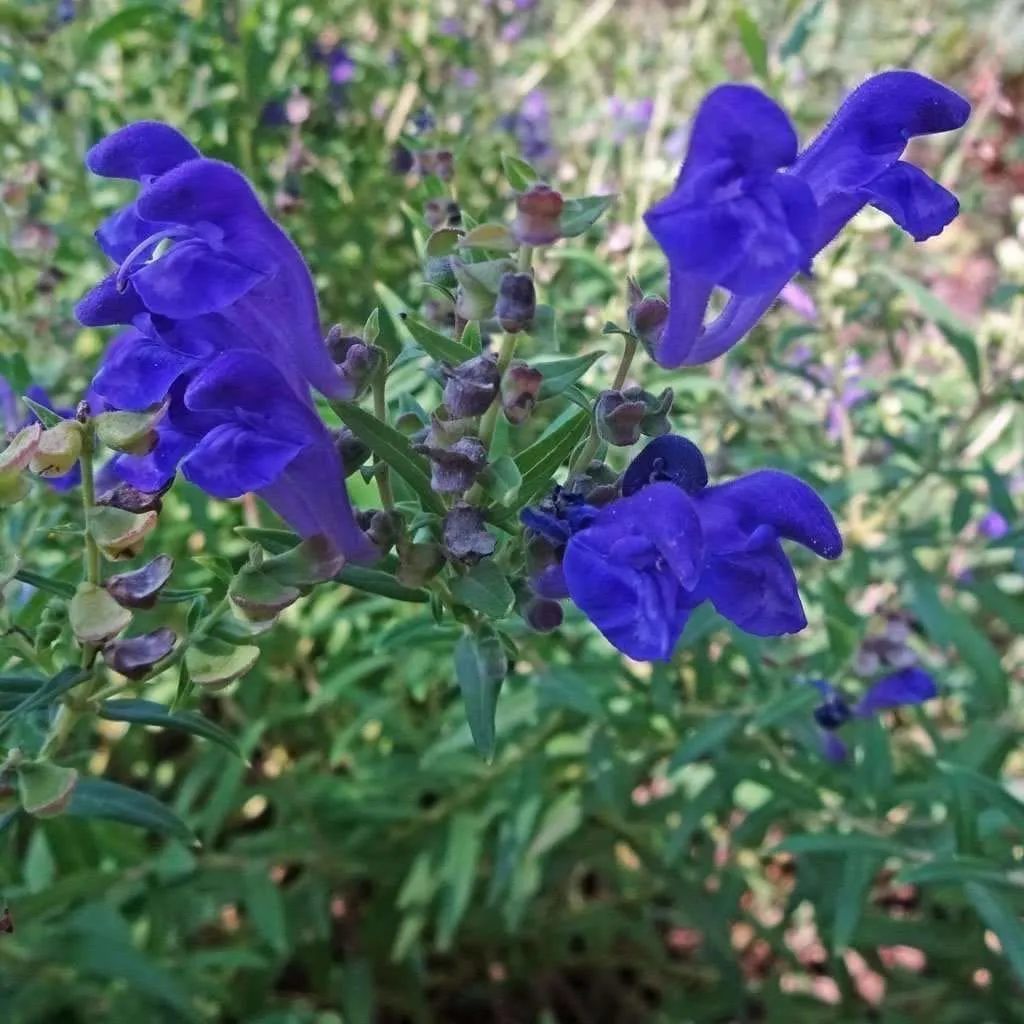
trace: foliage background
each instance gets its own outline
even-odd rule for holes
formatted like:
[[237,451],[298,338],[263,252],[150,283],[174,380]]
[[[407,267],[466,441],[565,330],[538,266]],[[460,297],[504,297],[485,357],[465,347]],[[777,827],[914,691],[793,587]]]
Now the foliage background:
[[[640,370],[645,384],[676,388],[675,425],[708,450],[714,476],[772,464],[814,481],[841,518],[849,551],[837,565],[799,567],[811,626],[802,636],[761,643],[698,615],[671,668],[627,664],[577,617],[546,638],[518,632],[523,654],[500,698],[498,754],[489,765],[474,752],[449,663],[453,636],[422,610],[337,586],[294,606],[266,641],[258,669],[203,711],[237,735],[248,761],[194,738],[103,724],[80,766],[161,796],[202,838],[199,850],[106,822],[11,820],[0,836],[0,885],[17,925],[0,939],[0,998],[11,1023],[147,1018],[273,1024],[396,1022],[757,1021],[1009,1022],[1024,1019],[1022,671],[1024,616],[1021,504],[1024,161],[1024,19],[1019,5],[952,0],[721,4],[702,2],[419,3],[414,0],[196,0],[159,2],[11,0],[0,4],[0,371],[76,399],[104,341],[73,323],[71,305],[104,268],[90,233],[125,192],[86,174],[81,156],[96,139],[133,118],[163,118],[185,129],[205,152],[239,164],[302,248],[318,282],[325,321],[361,324],[375,304],[417,307],[423,203],[437,188],[390,171],[391,146],[424,106],[456,154],[458,199],[479,220],[508,211],[499,157],[517,144],[498,121],[538,87],[550,106],[554,149],[543,168],[569,195],[615,190],[620,199],[595,231],[546,253],[538,273],[566,354],[613,349],[601,324],[623,318],[626,273],[660,289],[664,267],[642,233],[639,215],[671,182],[684,126],[706,88],[727,79],[755,81],[783,101],[807,137],[853,84],[884,66],[911,66],[956,85],[976,107],[966,131],[914,154],[962,196],[963,216],[937,240],[916,248],[880,218],[865,215],[816,265],[814,322],[781,305],[727,360],[683,374]],[[802,679],[820,677],[857,687],[856,652],[895,615],[911,624],[911,648],[940,681],[944,697],[920,712],[862,725],[859,763],[839,770],[820,760]],[[175,555],[180,586],[209,581],[198,554],[243,552],[233,527],[268,519],[254,504],[213,505],[185,484],[175,489],[153,547]],[[33,560],[56,577],[68,571],[67,508],[53,495],[32,538]],[[352,82],[333,89],[315,46],[341,39],[356,63]],[[609,96],[653,99],[653,117],[639,132],[622,130],[607,107]],[[309,119],[296,128],[267,121],[294,89],[309,101]],[[437,388],[413,365],[391,379],[393,397]],[[19,606],[21,624],[39,619],[45,594]],[[982,521],[995,510],[1009,527],[995,538]],[[604,380],[617,355],[611,351],[589,375]]]

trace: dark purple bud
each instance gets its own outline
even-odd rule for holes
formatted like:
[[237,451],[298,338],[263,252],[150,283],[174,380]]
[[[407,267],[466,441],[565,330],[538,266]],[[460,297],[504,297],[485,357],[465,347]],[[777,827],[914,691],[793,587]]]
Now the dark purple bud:
[[399,550],[399,563],[396,574],[399,581],[407,586],[414,587],[422,586],[435,576],[446,562],[440,546],[433,542],[402,544]]
[[432,487],[442,493],[459,493],[469,488],[486,466],[486,448],[475,434],[476,421],[472,419],[442,420],[436,415],[431,417],[431,426],[423,441],[414,443],[413,448],[430,458],[432,469]]
[[501,277],[494,312],[503,330],[509,333],[515,333],[530,329],[536,310],[536,294],[533,276],[528,273],[507,273]]
[[371,449],[346,426],[332,431],[335,446],[340,456],[346,477],[350,475],[365,463],[371,453]]
[[367,343],[358,336],[343,334],[342,329],[339,325],[334,325],[324,341],[331,358],[338,367],[345,378],[353,383],[355,390],[353,401],[366,394],[383,364],[385,357],[383,351],[375,346]]
[[516,604],[518,613],[533,630],[540,633],[548,633],[559,627],[563,623],[564,614],[561,604],[556,600],[540,597],[529,587],[524,587],[521,591]]
[[505,373],[501,383],[502,407],[508,421],[515,426],[523,423],[531,414],[536,405],[543,382],[543,374],[538,370],[522,362],[514,362]]
[[365,510],[357,513],[357,521],[359,525],[382,554],[386,554],[395,544],[401,534],[402,520],[399,513],[380,510]]
[[635,401],[644,402],[645,412],[640,425],[641,433],[647,436],[654,437],[669,433],[672,428],[668,420],[668,415],[672,407],[674,395],[671,388],[665,388],[659,396],[655,396],[639,387],[633,386],[622,390],[623,397],[629,402]]
[[416,154],[416,161],[420,174],[426,176],[433,175],[444,181],[450,181],[454,175],[454,156],[449,150],[423,150]]
[[112,576],[104,582],[104,586],[108,592],[122,607],[144,609],[152,608],[156,603],[158,595],[169,579],[173,570],[173,559],[166,555],[159,555],[139,569]]
[[453,368],[445,368],[443,372],[447,378],[444,390],[444,404],[451,416],[457,418],[480,416],[488,410],[498,392],[500,378],[495,359],[488,355],[480,355]]
[[635,281],[631,279],[629,290],[629,306],[627,312],[629,331],[639,339],[646,351],[650,354],[659,342],[668,318],[669,308],[665,300],[656,296],[646,296],[641,293]]
[[472,565],[494,553],[497,542],[495,537],[487,531],[481,511],[469,505],[459,502],[446,514],[443,524],[443,540],[445,551],[452,560]]
[[416,159],[413,153],[405,146],[398,142],[394,147],[390,162],[390,169],[394,174],[401,175],[405,175],[411,172],[416,165]]
[[526,565],[532,589],[536,596],[551,600],[558,600],[569,596],[562,566],[562,559],[564,552],[564,543],[559,544],[542,535],[532,533],[527,536],[526,549]]
[[814,717],[818,725],[826,731],[833,731],[839,728],[851,718],[853,713],[847,702],[837,694],[833,694],[823,703],[814,709]]
[[595,423],[598,434],[606,443],[616,446],[629,447],[637,442],[641,435],[641,424],[648,409],[643,400],[635,397],[629,399],[623,391],[608,390],[599,394],[594,411]]
[[543,183],[537,183],[525,192],[518,195],[516,200],[517,214],[510,231],[520,244],[535,246],[553,243],[561,237],[560,220],[564,205],[564,199],[558,191]]
[[159,513],[162,508],[162,496],[173,486],[173,476],[160,491],[154,492],[148,492],[142,491],[127,483],[122,483],[98,497],[97,504],[103,506],[107,506],[138,514],[154,511]]
[[148,675],[155,666],[172,652],[177,641],[177,636],[172,629],[160,628],[149,633],[108,643],[103,649],[104,662],[114,671],[132,680],[139,680]]
[[458,203],[453,200],[442,198],[435,198],[428,201],[424,208],[424,218],[431,231],[446,227],[459,227],[462,222],[462,214]]

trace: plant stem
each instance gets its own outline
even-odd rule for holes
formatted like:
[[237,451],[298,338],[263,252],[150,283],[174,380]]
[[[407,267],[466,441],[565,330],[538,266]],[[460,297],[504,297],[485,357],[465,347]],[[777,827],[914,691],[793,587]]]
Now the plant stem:
[[95,444],[94,430],[91,423],[86,425],[83,433],[82,450],[80,458],[82,485],[82,503],[84,519],[85,547],[85,580],[98,586],[101,581],[101,562],[99,548],[90,530],[91,519],[95,506],[95,480],[93,459]]
[[[381,423],[387,423],[386,384],[386,373],[382,371],[377,373],[373,383],[373,396],[374,414]],[[388,466],[384,462],[378,472],[376,478],[381,501],[384,509],[390,511],[394,506],[394,498]]]

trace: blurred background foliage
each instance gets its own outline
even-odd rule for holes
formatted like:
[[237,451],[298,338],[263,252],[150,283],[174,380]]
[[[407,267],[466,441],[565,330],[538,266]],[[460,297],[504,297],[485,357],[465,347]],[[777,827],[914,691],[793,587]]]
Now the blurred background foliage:
[[[379,301],[390,311],[420,307],[424,204],[444,187],[395,170],[395,146],[444,145],[455,151],[457,200],[479,221],[508,214],[501,154],[524,154],[567,194],[618,192],[617,204],[593,232],[546,252],[537,272],[544,299],[559,312],[558,346],[566,353],[602,352],[586,381],[599,387],[617,358],[603,323],[623,319],[626,274],[660,291],[664,265],[643,234],[640,213],[670,185],[691,115],[705,90],[724,80],[754,81],[784,102],[806,137],[825,121],[843,93],[875,69],[907,65],[945,80],[970,97],[975,114],[965,131],[913,154],[960,194],[964,215],[938,239],[918,248],[870,212],[817,262],[814,277],[723,361],[685,372],[637,371],[648,386],[676,388],[675,425],[708,451],[714,476],[777,465],[818,484],[842,521],[849,551],[839,563],[798,566],[811,625],[800,637],[759,642],[698,614],[672,667],[645,667],[621,659],[576,615],[549,637],[515,628],[521,656],[500,697],[498,753],[486,764],[474,751],[450,665],[451,634],[426,611],[342,587],[324,588],[286,613],[251,675],[201,710],[238,736],[246,760],[196,738],[103,722],[80,767],[159,795],[198,833],[201,849],[105,821],[5,819],[0,841],[0,887],[17,929],[0,937],[0,1017],[15,1024],[131,1019],[266,1024],[680,1022],[1024,1021],[1024,757],[1021,355],[1024,318],[1024,9],[983,0],[560,1],[328,0],[7,0],[0,4],[0,370],[20,388],[40,382],[68,405],[80,396],[105,339],[74,324],[72,303],[105,269],[91,232],[126,190],[87,175],[81,157],[100,136],[135,118],[165,119],[184,129],[206,153],[239,164],[303,250],[318,282],[325,321],[358,326]],[[882,657],[915,658],[939,679],[944,696],[922,710],[858,725],[856,762],[840,769],[821,760],[805,679],[825,678],[854,690]],[[243,553],[235,526],[270,521],[253,503],[215,505],[182,483],[169,498],[153,548],[175,555],[179,586],[209,583],[202,555]],[[32,561],[58,578],[66,569],[68,506],[54,493],[32,524],[6,512],[8,541],[32,537]],[[438,387],[413,366],[389,380],[393,398]],[[16,621],[31,627],[49,598],[25,588]],[[173,678],[150,695],[170,699]]]

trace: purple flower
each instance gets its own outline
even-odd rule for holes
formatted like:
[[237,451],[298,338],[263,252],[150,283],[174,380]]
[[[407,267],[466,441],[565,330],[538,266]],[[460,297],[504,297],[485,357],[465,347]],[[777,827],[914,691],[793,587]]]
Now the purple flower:
[[525,96],[518,111],[501,119],[501,125],[516,136],[523,157],[528,160],[541,160],[550,156],[553,151],[549,106],[546,92],[536,88]]
[[991,510],[984,515],[978,524],[978,528],[981,534],[990,539],[998,539],[1004,536],[1010,531],[1010,527],[1009,523],[1005,517],[997,511]]
[[438,24],[438,31],[441,35],[454,38],[460,38],[466,35],[465,25],[461,19],[449,16],[441,19]]
[[823,701],[814,711],[815,720],[822,732],[822,747],[825,758],[838,763],[844,762],[848,756],[847,746],[836,733],[851,717],[868,718],[881,712],[903,706],[920,704],[937,696],[938,688],[932,677],[917,667],[908,667],[876,681],[866,692],[860,701],[851,706],[842,694],[825,681],[819,680],[812,683],[823,695]]
[[[4,377],[0,376],[0,424],[3,433],[14,434],[40,419],[34,411],[29,410],[22,416],[17,396]],[[45,389],[37,385],[33,385],[26,391],[26,396],[37,404],[66,419],[73,418],[76,411],[69,407],[57,407]],[[68,472],[59,476],[44,478],[47,484],[58,492],[64,492],[77,486],[81,480],[80,466],[76,463]]]
[[763,636],[797,632],[807,625],[793,569],[779,541],[795,540],[822,557],[834,559],[842,552],[842,541],[832,515],[820,497],[801,480],[776,470],[761,470],[721,485],[707,486],[707,470],[700,450],[685,438],[667,434],[650,442],[627,469],[622,482],[622,497],[599,510],[592,520],[577,530],[570,522],[562,566],[569,596],[614,646],[634,660],[669,660],[692,609],[706,600],[743,631]]
[[89,150],[85,163],[95,174],[137,180],[141,186],[138,198],[109,217],[97,231],[97,241],[118,267],[78,303],[75,314],[85,326],[134,325],[145,333],[161,335],[169,323],[207,316],[202,331],[258,350],[271,360],[295,391],[312,385],[332,399],[350,398],[354,389],[330,359],[322,340],[315,292],[309,272],[297,249],[261,206],[246,179],[232,166],[205,158],[174,127],[154,122],[139,122],[120,129]]
[[303,536],[322,534],[350,559],[369,560],[377,554],[357,525],[344,487],[344,471],[332,436],[315,412],[310,385],[334,399],[351,398],[356,384],[335,366],[322,337],[314,288],[301,254],[261,207],[244,177],[233,166],[202,158],[185,138],[168,126],[147,122],[124,127],[92,149],[86,163],[97,173],[134,179],[142,186],[137,200],[111,216],[96,233],[101,245],[120,267],[81,301],[76,311],[83,324],[128,326],[110,345],[94,381],[94,392],[113,409],[143,410],[165,401],[168,409],[157,428],[158,444],[145,456],[118,455],[113,464],[119,478],[145,493],[162,491],[180,467],[186,478],[216,497],[232,498],[251,491],[257,493]]
[[608,102],[608,111],[614,125],[614,134],[616,141],[620,142],[631,135],[642,135],[649,125],[653,114],[653,100],[646,98],[628,101],[616,96],[611,96]]
[[[954,91],[912,71],[890,71],[873,76],[850,94],[823,132],[798,156],[798,138],[786,114],[772,99],[751,86],[728,84],[717,87],[705,98],[693,122],[688,151],[672,193],[649,210],[644,219],[666,256],[670,271],[670,317],[654,355],[666,367],[706,363],[736,345],[770,307],[788,281],[799,271],[808,269],[812,260],[867,203],[883,211],[918,241],[939,233],[958,213],[957,199],[920,169],[900,159],[909,138],[959,129],[969,116],[969,104]],[[723,312],[705,326],[705,310],[716,286],[732,293]]]

